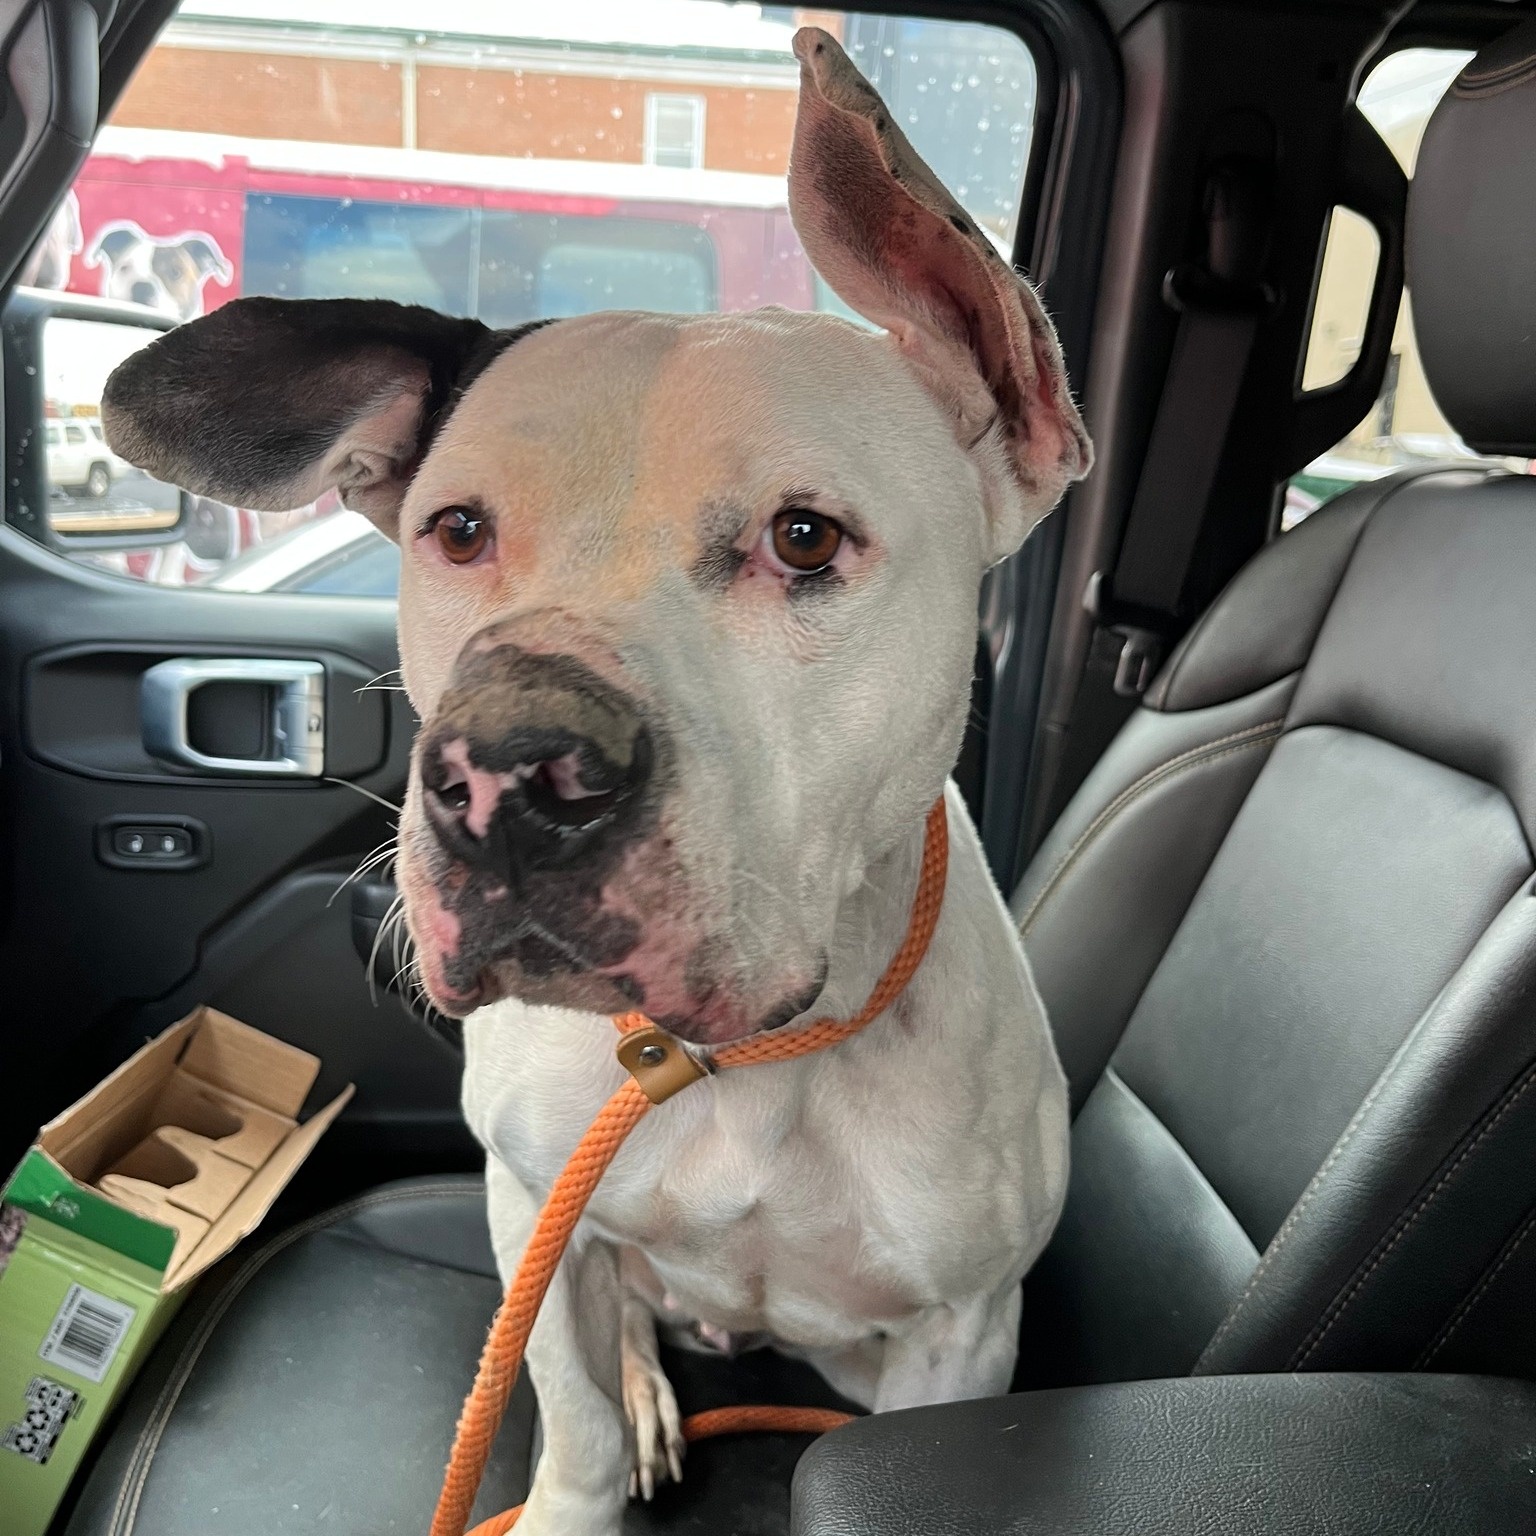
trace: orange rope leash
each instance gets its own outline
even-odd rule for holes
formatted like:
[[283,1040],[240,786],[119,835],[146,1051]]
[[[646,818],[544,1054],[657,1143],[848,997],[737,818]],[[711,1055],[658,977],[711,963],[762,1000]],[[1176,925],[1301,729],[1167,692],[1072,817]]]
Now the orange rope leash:
[[[636,1073],[605,1104],[556,1180],[537,1219],[518,1268],[493,1321],[473,1385],[462,1409],[430,1536],[463,1536],[538,1311],[573,1231],[602,1176],[630,1131],[652,1106],[640,1071],[627,1062]],[[715,1069],[787,1060],[834,1046],[860,1030],[889,1006],[912,978],[928,947],[943,903],[948,855],[947,819],[942,795],[928,814],[919,878],[905,937],[863,1008],[848,1021],[820,1020],[787,1036],[760,1034],[726,1045],[712,1056]],[[691,1415],[682,1426],[686,1441],[739,1432],[821,1433],[846,1423],[852,1416],[831,1410],[768,1406],[738,1406]],[[521,1513],[521,1506],[478,1524],[468,1536],[505,1536]],[[614,1017],[622,1036],[631,1037],[642,1031],[666,1040],[643,1014],[630,1013]],[[659,1093],[656,1102],[706,1072],[698,1067],[693,1075]]]

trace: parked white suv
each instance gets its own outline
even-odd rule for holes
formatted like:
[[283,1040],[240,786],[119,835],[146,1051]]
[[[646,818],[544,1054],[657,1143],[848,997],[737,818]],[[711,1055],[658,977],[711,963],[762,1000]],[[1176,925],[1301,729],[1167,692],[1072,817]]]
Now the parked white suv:
[[52,486],[99,500],[105,498],[114,482],[121,477],[127,467],[106,444],[99,421],[88,418],[51,418],[45,421],[47,471]]

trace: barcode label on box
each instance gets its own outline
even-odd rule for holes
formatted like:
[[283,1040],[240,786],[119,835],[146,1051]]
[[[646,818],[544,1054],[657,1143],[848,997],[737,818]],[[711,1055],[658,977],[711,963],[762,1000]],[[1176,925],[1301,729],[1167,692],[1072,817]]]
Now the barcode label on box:
[[136,1308],[74,1284],[66,1295],[38,1352],[41,1359],[97,1383],[101,1382],[110,1368],[125,1335],[136,1317]]

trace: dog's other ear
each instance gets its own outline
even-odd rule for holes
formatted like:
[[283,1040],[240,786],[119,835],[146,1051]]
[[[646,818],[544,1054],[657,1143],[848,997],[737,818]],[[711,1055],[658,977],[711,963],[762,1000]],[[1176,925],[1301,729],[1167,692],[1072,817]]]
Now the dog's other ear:
[[914,151],[877,94],[827,32],[806,26],[793,39],[802,74],[789,176],[789,205],[795,229],[814,267],[845,302],[888,332],[956,421],[958,434],[984,458],[1001,459],[1011,484],[993,497],[994,556],[1008,554],[1091,464],[1091,445],[1070,395],[1055,331],[1028,282],[1020,278]]
[[482,323],[382,300],[289,300],[253,297],[235,300],[166,334],[122,363],[108,378],[101,407],[105,435],[115,452],[159,478],[231,504],[257,510],[284,510],[305,505],[332,488],[393,538],[401,502],[441,411],[474,357],[494,336]]
[[181,240],[181,249],[193,263],[199,274],[203,276],[216,276],[222,284],[229,284],[233,275],[233,270],[229,263],[211,240],[200,236],[192,236]]

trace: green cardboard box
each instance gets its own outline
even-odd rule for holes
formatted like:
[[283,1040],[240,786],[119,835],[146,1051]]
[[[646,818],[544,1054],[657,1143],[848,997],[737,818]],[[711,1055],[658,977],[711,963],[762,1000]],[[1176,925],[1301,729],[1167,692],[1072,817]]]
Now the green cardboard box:
[[41,1132],[0,1195],[0,1524],[5,1536],[43,1536],[87,1447],[197,1278],[252,1231],[351,1095],[350,1086],[303,1124],[296,1117],[319,1072],[319,1059],[207,1008],[201,1008],[160,1036]]

